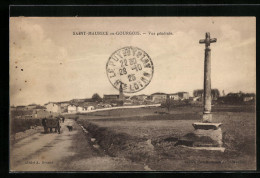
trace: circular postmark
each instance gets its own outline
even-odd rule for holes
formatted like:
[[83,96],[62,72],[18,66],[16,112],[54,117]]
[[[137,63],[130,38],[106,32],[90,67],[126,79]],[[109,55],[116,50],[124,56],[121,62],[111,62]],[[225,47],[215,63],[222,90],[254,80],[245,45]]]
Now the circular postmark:
[[108,78],[113,87],[119,90],[121,83],[122,85],[123,92],[128,93],[134,93],[139,91],[145,88],[150,82],[153,76],[154,68],[152,61],[148,54],[140,48],[129,46],[131,47],[126,47],[119,49],[112,54],[109,58],[106,65],[106,70]]

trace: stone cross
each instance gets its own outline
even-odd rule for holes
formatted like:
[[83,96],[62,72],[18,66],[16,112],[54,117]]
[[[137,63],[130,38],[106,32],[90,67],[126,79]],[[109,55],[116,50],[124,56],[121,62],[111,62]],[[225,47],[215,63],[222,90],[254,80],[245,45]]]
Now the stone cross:
[[[202,122],[196,122],[192,124],[195,130],[191,133],[189,133],[180,138],[176,144],[178,145],[178,144],[186,146],[186,147],[198,150],[204,150],[219,151],[224,152],[225,148],[223,147],[222,136],[222,131],[220,127],[223,123],[212,123],[211,106],[211,61],[210,57],[211,53],[210,44],[217,41],[217,39],[210,39],[210,33],[206,33],[206,38],[202,40],[199,41],[199,43],[205,43],[205,48],[206,46],[205,52],[204,75],[204,108]],[[193,135],[192,137],[189,135]]]
[[199,41],[200,45],[201,44],[205,43],[205,52],[204,71],[204,95],[203,99],[204,105],[203,117],[202,122],[212,122],[211,107],[211,54],[210,43],[213,43],[217,41],[217,39],[215,38],[210,39],[210,34],[208,31],[206,34],[206,38]]

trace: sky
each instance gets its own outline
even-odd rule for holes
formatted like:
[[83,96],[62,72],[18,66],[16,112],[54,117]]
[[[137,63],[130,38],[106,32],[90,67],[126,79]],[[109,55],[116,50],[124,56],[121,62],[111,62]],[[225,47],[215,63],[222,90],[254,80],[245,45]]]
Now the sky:
[[[256,24],[255,17],[10,17],[10,105],[43,104],[52,101],[66,101],[77,98],[88,98],[97,92],[101,97],[105,94],[119,94],[109,81],[106,72],[106,63],[113,52],[126,46],[133,46],[144,50],[150,57],[154,66],[153,78],[148,86],[135,94],[151,94],[155,92],[173,93],[181,91],[188,91],[192,97],[193,90],[203,88],[204,55],[205,44],[199,44],[199,40],[205,38],[205,33],[210,32],[212,38],[217,38],[217,42],[211,44],[211,81],[212,88],[216,88],[226,93],[233,92],[256,92]],[[98,32],[105,32],[138,31],[146,35],[73,35],[73,32]],[[172,32],[172,35],[148,35],[148,32]]]

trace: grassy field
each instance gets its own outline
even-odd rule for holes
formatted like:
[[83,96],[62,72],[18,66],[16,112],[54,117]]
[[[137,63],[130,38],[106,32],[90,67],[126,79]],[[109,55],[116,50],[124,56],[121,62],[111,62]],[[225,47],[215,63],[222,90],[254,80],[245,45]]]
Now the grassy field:
[[165,108],[150,108],[128,109],[105,111],[80,115],[78,121],[87,128],[92,136],[96,138],[99,145],[111,156],[120,156],[125,157],[134,161],[142,162],[147,165],[153,170],[245,170],[252,170],[256,169],[256,145],[255,141],[256,135],[256,127],[255,110],[254,106],[239,106],[217,105],[213,107],[213,116],[214,122],[219,122],[223,123],[222,127],[224,147],[227,149],[224,153],[218,152],[193,150],[179,146],[174,146],[178,139],[184,135],[193,131],[192,123],[199,121],[202,116],[202,108],[189,106],[177,107],[168,112]]

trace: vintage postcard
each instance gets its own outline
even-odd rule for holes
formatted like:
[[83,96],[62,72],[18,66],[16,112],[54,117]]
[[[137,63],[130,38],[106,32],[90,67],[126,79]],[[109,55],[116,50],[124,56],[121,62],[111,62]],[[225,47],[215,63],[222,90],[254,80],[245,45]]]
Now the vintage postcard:
[[256,17],[251,17],[10,17],[10,152],[10,172],[43,171],[223,171],[256,170]]

